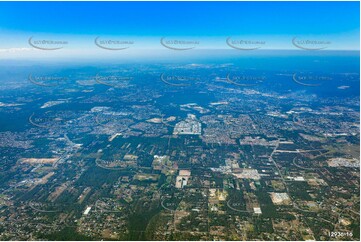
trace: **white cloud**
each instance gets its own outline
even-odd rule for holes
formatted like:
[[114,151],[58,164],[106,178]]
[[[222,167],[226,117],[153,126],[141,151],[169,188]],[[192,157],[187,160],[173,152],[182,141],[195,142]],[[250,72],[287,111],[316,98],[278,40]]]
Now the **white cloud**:
[[0,49],[0,53],[14,53],[25,52],[32,51],[35,49],[31,48],[8,48],[4,49]]

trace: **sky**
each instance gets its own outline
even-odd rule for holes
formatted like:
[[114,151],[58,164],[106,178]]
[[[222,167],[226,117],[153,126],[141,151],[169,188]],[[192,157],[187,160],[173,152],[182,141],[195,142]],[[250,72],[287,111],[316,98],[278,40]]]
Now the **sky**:
[[[359,50],[360,22],[359,2],[0,2],[0,59],[34,57],[54,57],[88,55],[94,56],[103,55],[107,56],[118,55],[120,51],[111,51],[94,45],[97,36],[100,40],[129,41],[133,44],[113,45],[109,47],[126,47],[124,51],[131,55],[141,55],[155,50],[170,51],[160,44],[160,39],[164,37],[163,41],[180,40],[191,42],[183,46],[177,46],[193,49],[236,49],[228,44],[234,41],[254,41],[250,44],[242,45],[237,42],[233,45],[241,49],[288,50],[304,48],[336,50]],[[58,50],[46,51],[37,49],[29,44],[29,37],[33,37],[32,41],[51,40],[67,43],[49,47],[62,47]],[[315,45],[304,45],[308,41],[322,41]],[[295,46],[294,37],[300,47]],[[227,38],[231,38],[230,42],[226,42]]]

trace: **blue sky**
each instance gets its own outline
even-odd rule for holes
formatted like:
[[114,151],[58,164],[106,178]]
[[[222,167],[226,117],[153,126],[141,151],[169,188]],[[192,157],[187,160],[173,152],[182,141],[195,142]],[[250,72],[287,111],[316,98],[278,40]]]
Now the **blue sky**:
[[73,52],[83,46],[91,45],[96,36],[108,36],[135,39],[145,47],[159,47],[159,38],[165,36],[174,36],[200,40],[208,48],[227,48],[223,40],[229,36],[240,36],[254,40],[263,40],[267,42],[266,49],[291,49],[295,47],[289,42],[293,37],[329,40],[333,43],[329,49],[352,50],[359,49],[359,31],[360,25],[359,2],[0,2],[0,49],[14,49],[24,50],[30,47],[27,43],[29,37],[48,38],[67,40]]

